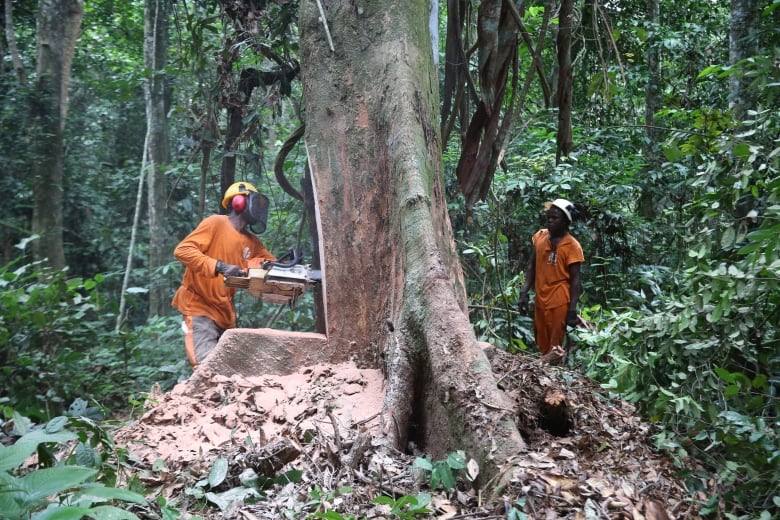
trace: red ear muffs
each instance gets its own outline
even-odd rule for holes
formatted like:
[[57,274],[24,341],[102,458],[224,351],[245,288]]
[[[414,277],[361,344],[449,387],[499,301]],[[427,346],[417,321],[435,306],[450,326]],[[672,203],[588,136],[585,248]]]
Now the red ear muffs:
[[237,195],[232,198],[231,205],[232,209],[237,213],[241,213],[246,207],[247,201],[247,197],[243,195]]

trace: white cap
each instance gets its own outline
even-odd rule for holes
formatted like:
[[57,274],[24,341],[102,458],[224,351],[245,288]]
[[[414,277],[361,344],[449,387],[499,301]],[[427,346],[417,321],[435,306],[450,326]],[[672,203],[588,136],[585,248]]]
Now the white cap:
[[560,198],[553,201],[550,205],[554,206],[564,212],[570,224],[573,221],[572,216],[572,212],[575,208],[573,204],[569,201],[565,199]]

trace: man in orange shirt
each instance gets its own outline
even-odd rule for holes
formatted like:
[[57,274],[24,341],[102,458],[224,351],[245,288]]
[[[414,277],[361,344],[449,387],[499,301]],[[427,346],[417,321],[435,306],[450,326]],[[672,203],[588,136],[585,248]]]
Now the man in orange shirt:
[[275,260],[275,256],[268,251],[260,239],[248,230],[248,226],[258,226],[260,233],[265,230],[269,200],[248,182],[236,182],[227,189],[222,200],[222,207],[230,211],[228,215],[213,215],[206,218],[186,237],[175,248],[174,255],[185,267],[182,282],[173,299],[172,305],[182,313],[185,348],[188,361],[194,368],[212,351],[225,329],[236,327],[236,314],[233,299],[237,289],[224,285],[224,276],[241,276],[246,273],[248,259]]
[[521,314],[527,313],[529,300],[528,292],[533,288],[535,292],[534,327],[535,340],[543,356],[552,350],[559,355],[564,355],[563,344],[567,325],[575,326],[579,323],[576,308],[580,293],[580,282],[581,266],[584,261],[584,255],[580,244],[569,232],[569,226],[578,212],[574,205],[566,199],[555,199],[547,210],[547,228],[538,231],[532,236],[533,249],[526,268],[525,283],[521,290],[519,309]]

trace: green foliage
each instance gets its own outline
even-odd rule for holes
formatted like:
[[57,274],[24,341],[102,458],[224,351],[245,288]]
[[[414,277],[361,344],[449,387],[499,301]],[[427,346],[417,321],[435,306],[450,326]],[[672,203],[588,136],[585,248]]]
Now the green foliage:
[[446,491],[450,491],[454,489],[457,483],[457,477],[462,471],[465,477],[470,481],[477,475],[469,468],[476,466],[474,461],[470,461],[468,466],[466,461],[465,454],[461,451],[457,451],[449,454],[446,459],[435,461],[422,457],[416,457],[414,464],[414,468],[419,471],[427,481],[431,490],[436,490],[440,486]]
[[[147,504],[142,494],[105,485],[102,481],[105,477],[113,475],[113,470],[103,471],[107,463],[92,448],[98,444],[105,448],[114,447],[108,434],[91,424],[83,422],[71,422],[67,417],[58,417],[38,428],[28,428],[26,420],[19,414],[6,409],[5,413],[12,416],[15,428],[21,435],[12,446],[0,446],[0,511],[10,520],[31,518],[42,519],[80,519],[86,516],[98,519],[135,519],[139,517],[116,504]],[[77,447],[60,460],[54,458],[55,449],[66,442]],[[32,456],[37,454],[38,465],[32,465]]]
[[98,417],[103,406],[125,407],[129,400],[150,389],[155,382],[168,389],[189,371],[179,346],[180,332],[177,320],[162,318],[150,320],[147,326],[134,328],[126,333],[114,333],[113,316],[106,306],[102,286],[106,278],[101,274],[89,279],[67,277],[67,272],[50,270],[38,264],[25,264],[18,260],[0,267],[0,372],[4,381],[3,390],[7,404],[36,420],[44,420],[64,412],[69,403],[94,401],[98,406],[80,406],[88,416]]
[[390,514],[394,517],[404,520],[408,520],[416,518],[421,515],[429,515],[432,511],[429,507],[431,500],[431,496],[427,493],[419,493],[416,495],[405,495],[396,499],[386,496],[379,496],[372,501],[377,504],[383,504],[390,507]]
[[688,215],[687,256],[679,274],[661,283],[662,291],[650,309],[612,314],[608,328],[587,338],[594,348],[588,374],[604,381],[604,386],[639,404],[643,412],[662,427],[656,438],[657,444],[679,457],[694,455],[715,474],[725,500],[758,510],[770,507],[780,476],[780,444],[777,394],[780,383],[780,253],[777,238],[780,228],[780,181],[778,177],[780,149],[772,137],[780,126],[776,112],[754,112],[752,121],[719,124],[716,133],[700,126],[709,139],[683,137],[685,145],[677,148],[700,164],[688,183],[692,196],[684,211]]
[[[195,500],[207,502],[219,508],[223,513],[229,511],[236,502],[251,503],[267,499],[266,491],[274,486],[282,486],[292,483],[299,483],[302,479],[302,472],[298,470],[290,470],[272,477],[258,475],[251,469],[246,469],[239,477],[237,484],[234,479],[229,478],[229,471],[230,461],[223,457],[218,457],[213,463],[208,475],[183,491],[185,495],[194,498]],[[320,503],[320,497],[315,490],[312,495],[318,497],[306,505],[309,506]],[[164,461],[159,461],[160,467],[164,467]]]
[[356,517],[349,515],[345,516],[338,512],[333,510],[329,510],[337,497],[352,493],[352,488],[345,486],[326,492],[317,486],[311,491],[309,500],[305,503],[305,509],[309,510],[314,509],[313,513],[309,514],[306,518],[319,518],[335,520],[351,520]]

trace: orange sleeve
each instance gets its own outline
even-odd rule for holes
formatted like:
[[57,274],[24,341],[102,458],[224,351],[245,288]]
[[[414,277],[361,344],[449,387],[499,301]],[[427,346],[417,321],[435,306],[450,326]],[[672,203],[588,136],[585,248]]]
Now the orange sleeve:
[[216,276],[216,263],[218,259],[210,257],[205,253],[209,248],[215,233],[216,222],[212,217],[208,217],[201,222],[197,227],[178,244],[174,251],[174,257],[178,260],[185,266],[201,276]]

